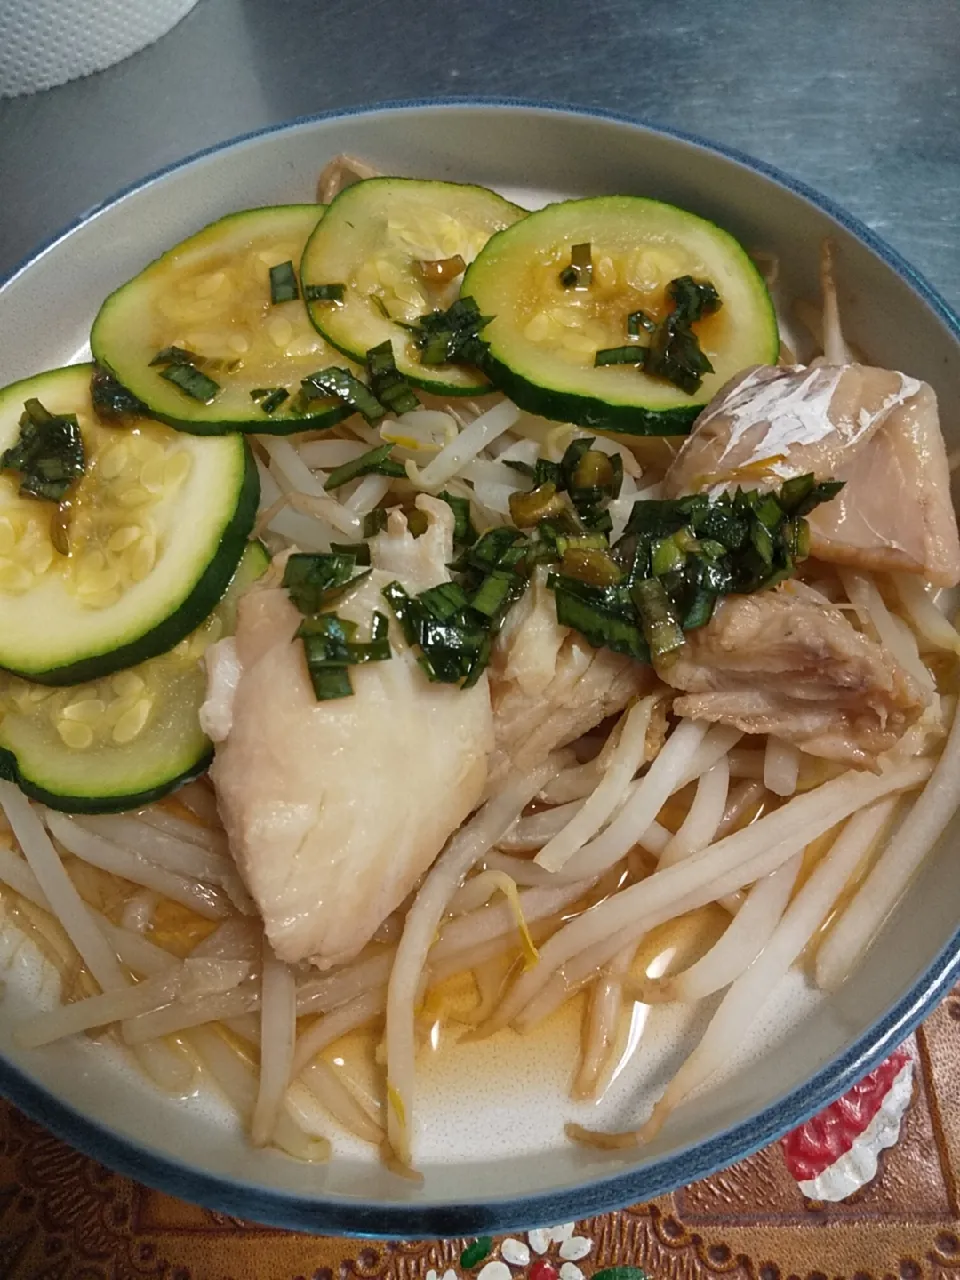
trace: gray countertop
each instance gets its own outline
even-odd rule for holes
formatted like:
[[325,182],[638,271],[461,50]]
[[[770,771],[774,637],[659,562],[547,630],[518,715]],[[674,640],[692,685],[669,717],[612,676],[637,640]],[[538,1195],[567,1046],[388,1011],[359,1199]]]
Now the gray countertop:
[[955,306],[960,306],[960,3],[951,0],[714,0],[593,0],[587,5],[558,0],[271,0],[200,0],[195,10],[155,46],[98,75],[36,95],[0,102],[0,277],[63,224],[122,187],[167,163],[234,135],[305,114],[389,99],[458,95],[519,96],[614,109],[741,148],[810,182],[857,214],[906,255]]

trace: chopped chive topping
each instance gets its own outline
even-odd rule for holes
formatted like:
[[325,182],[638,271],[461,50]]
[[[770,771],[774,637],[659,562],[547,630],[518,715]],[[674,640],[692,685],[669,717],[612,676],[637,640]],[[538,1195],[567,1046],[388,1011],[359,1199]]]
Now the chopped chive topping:
[[385,320],[391,321],[392,319],[383,298],[377,294],[371,294],[370,300],[380,313]]
[[91,381],[91,396],[93,407],[100,418],[106,420],[118,420],[133,416],[141,416],[146,414],[146,406],[135,396],[120,384],[116,379],[100,366],[96,366]]
[[470,546],[477,540],[477,534],[472,522],[469,499],[455,496],[443,490],[438,496],[449,505],[454,515],[454,546]]
[[388,511],[381,507],[377,507],[364,515],[363,526],[363,538],[368,539],[374,537],[387,528]]
[[374,614],[370,642],[356,641],[357,625],[323,609],[368,576],[370,569],[355,572],[363,554],[369,563],[369,548],[341,548],[332,555],[297,553],[290,556],[285,567],[283,581],[293,602],[304,617],[294,637],[302,640],[306,664],[318,701],[347,697],[354,692],[347,667],[374,661],[385,661],[391,657],[386,616],[378,612]]
[[272,414],[289,396],[289,392],[284,388],[279,387],[275,388],[259,388],[251,390],[250,398],[259,403],[260,408],[267,414]]
[[332,396],[361,414],[369,424],[376,424],[387,412],[368,387],[349,371],[343,368],[333,366],[309,375],[301,381],[302,391],[307,400]]
[[0,470],[19,473],[19,492],[21,496],[61,503],[74,482],[84,474],[85,466],[84,446],[76,415],[50,413],[36,397],[25,400],[24,409],[19,421],[20,433],[18,441],[0,455]]
[[612,365],[644,365],[648,349],[638,344],[596,350],[594,361],[594,367],[600,367]]
[[160,376],[174,385],[191,398],[206,404],[213,401],[220,389],[219,384],[192,365],[184,363],[174,363],[161,370]]
[[191,365],[195,366],[202,362],[202,357],[186,349],[176,346],[168,346],[157,353],[150,362],[150,366],[173,365]]
[[656,331],[656,322],[642,310],[637,310],[627,316],[627,333],[631,336],[640,336],[643,332],[650,333]]
[[335,554],[354,557],[358,565],[369,566],[371,562],[371,554],[369,545],[365,542],[344,544],[331,543],[331,551]]
[[492,1237],[484,1236],[478,1238],[461,1253],[460,1260],[461,1267],[465,1269],[471,1269],[487,1258],[492,1249],[493,1244]]
[[571,263],[560,272],[559,280],[563,288],[581,291],[588,290],[592,282],[592,257],[591,244],[587,242],[572,246],[571,253]]
[[295,553],[289,557],[285,566],[282,584],[288,591],[291,599],[301,613],[308,615],[316,614],[366,577],[368,571],[357,572],[357,561],[351,554]]
[[457,299],[446,311],[436,311],[420,317],[415,324],[407,326],[419,351],[420,362],[426,365],[437,365],[447,363],[463,363],[480,366],[485,360],[487,345],[480,337],[480,331],[494,318],[481,315],[476,301],[470,297]]
[[419,405],[419,401],[397,368],[391,342],[387,340],[366,352],[366,365],[371,390],[378,400],[389,410],[399,415],[417,409]]
[[269,269],[271,303],[275,305],[295,300],[299,297],[299,292],[296,275],[292,261],[288,260]]
[[327,283],[325,284],[309,284],[303,286],[303,296],[307,302],[343,302],[346,285],[338,283]]
[[719,310],[723,303],[712,283],[683,276],[671,280],[666,289],[667,296],[673,304],[673,310],[657,324],[642,311],[632,312],[627,319],[627,333],[634,337],[645,331],[651,335],[649,346],[626,346],[598,350],[595,355],[594,367],[618,364],[641,364],[645,373],[669,381],[691,396],[699,391],[704,374],[715,371],[692,328],[693,324]]
[[324,486],[325,490],[330,491],[340,487],[359,477],[374,474],[399,478],[405,475],[404,466],[390,457],[393,446],[389,443],[376,447],[356,458],[334,469],[330,474]]

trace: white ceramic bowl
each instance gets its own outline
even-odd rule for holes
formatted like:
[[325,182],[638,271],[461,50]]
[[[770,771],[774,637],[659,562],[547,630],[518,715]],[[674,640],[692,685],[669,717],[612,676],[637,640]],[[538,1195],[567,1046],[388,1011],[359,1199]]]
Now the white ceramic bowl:
[[[255,1152],[209,1097],[182,1102],[161,1096],[108,1052],[82,1040],[28,1053],[14,1047],[10,1029],[37,999],[37,975],[23,950],[11,956],[0,1028],[0,1089],[36,1118],[106,1163],[169,1192],[244,1217],[300,1229],[416,1237],[524,1227],[579,1217],[659,1194],[742,1158],[823,1107],[891,1051],[955,981],[960,964],[960,889],[952,829],[898,908],[865,962],[835,997],[819,999],[794,974],[776,993],[728,1074],[677,1112],[655,1142],[640,1152],[602,1153],[568,1145],[561,1122],[575,1111],[563,1096],[572,1062],[572,1029],[558,1031],[555,1044],[502,1037],[493,1049],[455,1049],[444,1067],[426,1066],[420,1098],[422,1189],[397,1179],[347,1145],[327,1167],[306,1167],[273,1152]],[[25,264],[0,289],[0,384],[81,357],[93,315],[105,295],[171,244],[228,211],[274,202],[312,200],[318,169],[338,151],[354,152],[386,172],[483,183],[529,206],[557,197],[617,192],[655,196],[704,214],[752,246],[778,253],[786,296],[815,296],[818,244],[827,232],[838,242],[842,309],[848,336],[875,361],[930,380],[940,395],[949,441],[959,443],[952,407],[960,403],[960,325],[933,290],[871,232],[815,194],[754,161],[617,118],[509,102],[406,104],[308,119],[242,139],[165,170],[84,217]],[[643,1113],[678,1060],[690,1029],[665,1008],[651,1015],[643,1032],[648,1040],[595,1118],[611,1127]]]

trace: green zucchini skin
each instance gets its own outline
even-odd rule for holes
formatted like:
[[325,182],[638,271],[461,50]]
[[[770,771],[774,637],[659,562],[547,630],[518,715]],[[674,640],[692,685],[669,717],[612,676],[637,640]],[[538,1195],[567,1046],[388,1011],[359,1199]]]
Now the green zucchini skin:
[[[224,253],[253,251],[257,236],[264,245],[279,238],[295,244],[292,260],[297,261],[302,245],[325,213],[324,205],[282,205],[250,209],[222,217],[169,249],[106,298],[93,322],[90,345],[97,364],[144,404],[151,417],[184,432],[199,435],[220,435],[238,432],[277,435],[330,428],[350,416],[352,409],[332,401],[314,403],[314,408],[295,414],[281,409],[266,415],[248,395],[247,386],[270,385],[277,370],[242,374],[243,391],[231,384],[231,374],[214,374],[215,379],[223,378],[221,393],[208,405],[194,400],[171,386],[149,362],[158,349],[174,341],[176,325],[167,321],[167,340],[148,344],[146,336],[150,298],[160,291],[165,278],[175,278],[179,261],[185,258],[203,268],[203,254],[208,251],[215,266]],[[290,357],[285,360],[291,404],[301,377],[331,363],[332,352],[324,350],[307,357]],[[301,299],[270,307],[264,294],[264,325],[275,315],[301,324],[306,333],[314,334]]]
[[16,755],[4,747],[0,747],[0,778],[13,783],[29,798],[61,812],[92,815],[113,814],[142,808],[167,796],[181,786],[203,775],[212,763],[214,751],[208,743],[205,751],[179,774],[158,782],[153,786],[135,793],[96,797],[80,795],[64,795],[38,785],[20,769]]
[[[200,474],[193,494],[173,501],[205,503],[195,526],[202,534],[198,552],[184,537],[177,554],[184,556],[183,573],[164,574],[164,596],[152,602],[140,618],[134,610],[122,612],[115,632],[109,633],[112,610],[123,610],[123,599],[90,617],[90,629],[85,632],[83,611],[71,615],[71,597],[65,594],[54,617],[48,602],[39,601],[40,616],[34,622],[30,615],[30,594],[0,607],[0,670],[49,686],[73,685],[102,677],[165,652],[185,638],[212,612],[231,582],[254,524],[259,503],[259,477],[248,441],[236,434],[216,442],[183,444]],[[76,413],[82,430],[89,429],[102,445],[105,429],[92,408],[90,396],[91,365],[76,365],[36,375],[0,390],[0,422],[4,447],[15,438],[17,418],[26,398],[35,397],[54,413]],[[110,428],[118,442],[135,426],[148,433],[151,419],[129,418],[123,427]],[[164,427],[158,429],[171,438],[185,442]]]
[[[160,707],[161,724],[148,724],[140,735],[127,745],[92,746],[81,751],[66,746],[50,729],[42,739],[28,725],[26,736],[10,730],[6,718],[0,715],[0,777],[16,784],[29,797],[63,812],[94,814],[117,813],[149,805],[205,772],[213,757],[213,747],[200,728],[197,716],[205,685],[201,667],[202,657],[198,655],[192,668],[188,663],[169,676],[173,697],[184,700],[177,706]],[[214,611],[227,635],[234,631],[238,598],[269,566],[269,556],[261,543],[250,542],[224,596]],[[148,662],[133,670],[147,677]],[[13,711],[10,718],[23,723],[26,717]],[[86,786],[76,785],[81,774],[86,776]]]
[[[373,218],[403,207],[433,209],[442,214],[475,213],[477,222],[486,219],[485,237],[528,215],[526,211],[486,188],[471,184],[392,177],[376,177],[357,182],[344,189],[333,201],[306,244],[301,261],[301,277],[305,284],[338,283],[364,261],[351,254],[350,240],[359,240],[358,253],[363,251],[362,228]],[[450,397],[482,395],[492,390],[480,371],[460,366],[424,366],[407,350],[406,333],[398,322],[373,314],[365,298],[352,291],[341,306],[308,301],[307,310],[314,327],[335,350],[361,364],[368,349],[385,340],[391,340],[399,370],[412,385],[426,391]],[[428,301],[422,311],[433,309]]]
[[[488,345],[483,369],[493,384],[523,409],[548,418],[589,428],[636,435],[685,435],[703,407],[730,377],[751,364],[776,363],[780,349],[775,311],[764,282],[742,246],[727,232],[691,212],[639,196],[605,196],[559,202],[537,211],[492,236],[465,273],[460,294],[473,298],[483,314],[494,317],[482,333]],[[606,331],[607,345],[618,346],[627,338],[626,317],[634,308],[664,307],[661,292],[670,277],[685,274],[713,280],[724,304],[705,345],[716,367],[692,396],[631,366],[595,368],[580,351],[572,359],[555,325],[587,326],[579,336],[602,346],[590,331],[598,322]],[[563,262],[569,264],[572,244],[591,243],[594,259],[612,263],[613,285],[593,275],[588,292],[563,290],[558,279]],[[649,283],[635,284],[635,256],[658,263]],[[542,338],[547,323],[554,326],[554,337]],[[534,335],[532,317],[545,328]],[[652,283],[663,272],[660,285]]]
[[249,443],[243,440],[244,470],[233,517],[223,532],[218,551],[181,605],[147,634],[110,652],[40,672],[30,672],[27,677],[41,684],[60,686],[84,683],[140,663],[170,650],[205,620],[222,597],[233,577],[255,522],[260,499],[260,480]]
[[641,436],[657,436],[686,435],[704,406],[699,404],[671,409],[652,410],[638,405],[614,404],[595,397],[582,395],[540,385],[522,377],[501,361],[488,354],[483,367],[493,384],[520,408],[538,416],[587,428]]

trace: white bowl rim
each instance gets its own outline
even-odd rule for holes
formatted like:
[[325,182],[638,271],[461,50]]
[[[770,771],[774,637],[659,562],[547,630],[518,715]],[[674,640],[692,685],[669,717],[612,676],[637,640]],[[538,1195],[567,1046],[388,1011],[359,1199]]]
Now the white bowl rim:
[[[799,1086],[753,1116],[700,1143],[691,1144],[638,1168],[597,1177],[563,1190],[463,1203],[359,1201],[330,1197],[303,1197],[243,1180],[212,1175],[179,1162],[83,1115],[0,1054],[0,1094],[63,1140],[112,1169],[156,1189],[227,1214],[290,1230],[381,1239],[494,1234],[589,1217],[653,1198],[710,1175],[755,1153],[835,1101],[894,1051],[960,979],[960,927],[902,996],[875,1022]],[[960,318],[921,273],[856,217],[809,185],[740,150],[628,114],[600,108],[512,97],[472,96],[389,100],[300,116],[211,145],[156,170],[87,210],[35,249],[0,281],[1,291],[52,248],[120,200],[201,159],[253,140],[279,135],[322,122],[374,114],[472,108],[518,111],[623,124],[721,157],[764,178],[825,213],[882,260],[941,321],[960,346]]]

